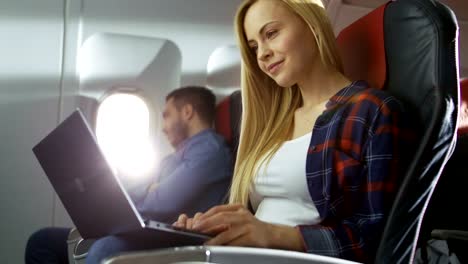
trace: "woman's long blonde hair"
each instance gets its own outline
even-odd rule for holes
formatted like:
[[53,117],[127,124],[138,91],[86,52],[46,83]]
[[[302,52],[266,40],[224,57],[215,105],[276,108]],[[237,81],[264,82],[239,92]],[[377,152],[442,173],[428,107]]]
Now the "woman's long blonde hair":
[[[284,88],[280,87],[267,75],[260,70],[257,61],[256,56],[251,50],[246,40],[244,29],[244,18],[250,6],[258,0],[246,0],[239,8],[236,15],[235,24],[238,42],[241,51],[242,59],[241,85],[242,89],[242,100],[243,110],[239,145],[229,201],[231,203],[240,203],[247,206],[250,189],[261,162],[268,162],[284,141],[288,140],[292,133],[294,121],[294,112],[302,103],[302,98],[298,87]],[[314,34],[321,62],[327,68],[343,73],[343,68],[336,44],[333,30],[326,13],[321,0],[271,0],[283,3],[293,12],[303,19],[309,26]],[[315,44],[311,43],[311,47]]]

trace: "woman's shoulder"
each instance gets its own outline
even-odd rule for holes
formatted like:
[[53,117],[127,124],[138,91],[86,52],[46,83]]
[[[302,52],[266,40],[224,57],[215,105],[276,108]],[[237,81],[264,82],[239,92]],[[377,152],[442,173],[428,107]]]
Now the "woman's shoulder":
[[398,111],[403,111],[404,109],[403,104],[396,97],[384,90],[371,87],[368,86],[358,91],[350,98],[349,102],[354,106],[367,108],[372,109],[386,109]]

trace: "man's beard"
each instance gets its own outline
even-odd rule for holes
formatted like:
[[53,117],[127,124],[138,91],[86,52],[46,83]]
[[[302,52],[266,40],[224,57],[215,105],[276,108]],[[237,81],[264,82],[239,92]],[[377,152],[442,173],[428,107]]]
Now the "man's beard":
[[182,142],[186,139],[188,138],[188,125],[182,121],[178,121],[180,122],[175,123],[172,130],[172,134],[174,139],[173,146],[173,147],[177,149]]

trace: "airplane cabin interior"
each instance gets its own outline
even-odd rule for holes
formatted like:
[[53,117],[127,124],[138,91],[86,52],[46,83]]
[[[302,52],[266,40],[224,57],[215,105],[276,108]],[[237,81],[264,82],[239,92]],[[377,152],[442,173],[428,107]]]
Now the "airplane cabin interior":
[[[0,71],[0,258],[2,263],[24,263],[24,253],[28,238],[34,231],[47,226],[75,226],[33,154],[32,148],[79,107],[94,132],[98,143],[112,168],[135,182],[143,181],[158,169],[160,160],[174,150],[162,131],[162,116],[167,94],[178,87],[196,85],[208,87],[216,96],[215,128],[225,139],[234,154],[239,144],[240,120],[242,116],[241,57],[234,30],[234,15],[243,0],[0,0],[0,27],[2,33]],[[386,90],[410,105],[410,109],[420,120],[423,132],[415,156],[398,192],[377,251],[376,263],[411,263],[417,258],[426,263],[431,239],[447,241],[460,262],[465,259],[468,242],[468,219],[464,204],[464,188],[468,182],[464,163],[468,155],[468,0],[322,0],[332,25],[347,76],[354,80],[367,80],[373,87]],[[312,254],[270,249],[224,247],[196,247],[178,250],[172,248],[125,254],[106,260],[106,264],[145,263],[241,263],[356,263],[351,261]],[[84,263],[87,245],[81,242],[76,231],[69,236],[69,261]]]

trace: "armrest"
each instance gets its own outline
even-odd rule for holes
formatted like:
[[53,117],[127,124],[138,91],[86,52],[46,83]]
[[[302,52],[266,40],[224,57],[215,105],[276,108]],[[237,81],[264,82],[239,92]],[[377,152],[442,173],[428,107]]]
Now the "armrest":
[[272,264],[280,263],[299,264],[329,263],[342,264],[352,264],[356,262],[313,254],[282,250],[256,248],[238,247],[224,247],[220,246],[210,247],[205,247],[180,247],[149,251],[143,251],[132,253],[122,254],[105,260],[103,264],[128,264],[132,263],[147,264],[156,262],[161,264],[168,263],[188,262],[207,263],[218,263],[222,264],[241,263]]
[[74,241],[78,241],[76,240],[82,239],[81,236],[76,228],[75,227],[71,229],[69,234],[68,236],[68,240],[66,240],[72,242]]
[[70,232],[67,241],[67,245],[68,259],[69,263],[73,263],[78,264],[84,263],[89,249],[95,240],[87,239],[83,239],[76,228],[72,228]]
[[468,231],[454,230],[449,230],[435,229],[431,232],[431,236],[434,238],[442,240],[450,240],[448,239],[461,240],[468,241]]
[[73,257],[77,246],[78,244],[82,239],[77,229],[76,228],[72,228],[68,236],[67,243],[67,250],[69,263],[74,263],[74,257]]

